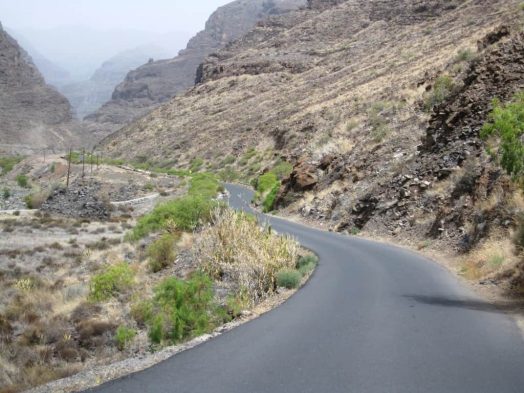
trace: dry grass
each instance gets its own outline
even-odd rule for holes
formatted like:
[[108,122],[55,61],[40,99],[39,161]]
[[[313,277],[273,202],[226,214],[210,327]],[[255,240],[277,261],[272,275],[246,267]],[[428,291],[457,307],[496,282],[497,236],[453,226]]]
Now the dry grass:
[[215,212],[212,225],[204,229],[196,246],[196,253],[204,271],[216,280],[221,280],[226,277],[237,283],[240,289],[247,290],[252,301],[256,302],[273,293],[276,288],[276,273],[284,268],[294,268],[299,250],[298,243],[290,237],[284,236],[275,236],[271,229],[267,227],[262,228],[254,217],[228,209]]

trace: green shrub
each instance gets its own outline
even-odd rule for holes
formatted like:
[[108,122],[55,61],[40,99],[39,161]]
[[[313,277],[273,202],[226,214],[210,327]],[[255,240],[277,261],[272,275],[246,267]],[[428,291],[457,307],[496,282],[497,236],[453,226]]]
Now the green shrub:
[[280,188],[280,182],[277,182],[266,196],[264,199],[263,204],[263,211],[266,212],[270,212],[273,210],[275,202],[276,197]]
[[29,183],[28,180],[27,176],[20,174],[21,175],[17,175],[16,178],[17,184],[21,187],[27,188]]
[[218,174],[219,178],[223,181],[230,182],[237,180],[240,176],[240,174],[236,171],[230,167],[229,166],[221,170]]
[[425,105],[425,109],[428,111],[434,107],[444,102],[446,98],[448,98],[453,91],[454,87],[453,79],[450,76],[444,75],[439,77],[438,77],[430,93],[426,96]]
[[257,186],[257,190],[260,194],[264,194],[265,192],[270,191],[275,187],[275,184],[279,182],[276,174],[272,172],[267,172],[259,177],[258,179]]
[[174,248],[174,239],[170,234],[166,234],[154,242],[149,246],[147,251],[149,259],[149,266],[152,271],[157,272],[164,269],[173,263],[176,256]]
[[23,157],[19,156],[7,156],[5,157],[0,157],[0,166],[1,170],[0,175],[4,175],[10,172],[16,164],[23,160]]
[[193,176],[191,180],[189,191],[188,190],[189,195],[197,196],[205,198],[214,198],[220,190],[221,186],[217,178],[213,174],[209,173],[198,173]]
[[281,161],[275,165],[271,171],[272,172],[276,175],[278,179],[282,180],[290,175],[293,169],[293,166],[289,163],[285,161]]
[[494,100],[493,105],[493,109],[489,116],[489,122],[484,125],[481,131],[481,137],[486,138],[493,136],[500,138],[500,146],[494,150],[494,154],[500,158],[500,164],[506,171],[510,175],[524,186],[524,144],[523,140],[524,130],[524,92],[520,92],[515,96],[513,100],[505,105],[501,104],[499,100]]
[[283,269],[277,273],[277,287],[283,287],[289,289],[297,288],[300,284],[302,278],[302,274],[298,270],[292,269]]
[[296,269],[304,276],[308,274],[309,272],[313,271],[318,263],[318,259],[316,256],[312,255],[307,255],[309,256],[301,256],[298,260],[296,265]]
[[90,299],[94,301],[103,301],[115,296],[119,293],[125,291],[133,285],[135,273],[127,263],[123,262],[116,265],[106,267],[104,271],[96,275],[91,279],[90,288]]
[[122,325],[117,328],[117,329],[115,333],[115,340],[117,344],[118,349],[122,351],[123,350],[124,350],[128,343],[131,342],[136,335],[136,331],[135,330]]
[[471,49],[463,49],[458,51],[456,56],[455,58],[455,62],[468,62],[474,59],[476,55],[475,54]]
[[224,166],[232,164],[235,162],[235,157],[231,155],[229,155],[224,158],[220,164],[222,166]]
[[190,171],[193,172],[198,172],[202,167],[204,163],[204,161],[202,158],[196,157],[190,163]]
[[11,196],[10,191],[8,188],[4,188],[2,192],[2,196],[4,200],[10,199],[8,198]]
[[49,197],[49,193],[45,191],[42,191],[31,194],[24,196],[24,200],[28,209],[39,209],[42,205],[48,198]]
[[214,327],[217,308],[213,301],[212,281],[209,277],[201,273],[195,273],[190,279],[186,281],[171,277],[166,279],[155,288],[155,293],[152,303],[152,316],[148,322],[149,330],[148,334],[151,341],[156,344],[164,342],[176,343],[182,340],[205,333]]
[[130,313],[132,317],[136,322],[138,326],[145,326],[148,321],[152,318],[153,314],[152,303],[149,301],[139,301],[141,302],[134,303],[131,307]]
[[217,207],[217,203],[205,198],[190,195],[159,205],[150,213],[140,218],[137,224],[128,237],[131,240],[137,240],[152,232],[161,230],[165,228],[167,224],[171,224],[175,225],[177,229],[187,231],[194,230],[198,225],[209,221],[213,207]]

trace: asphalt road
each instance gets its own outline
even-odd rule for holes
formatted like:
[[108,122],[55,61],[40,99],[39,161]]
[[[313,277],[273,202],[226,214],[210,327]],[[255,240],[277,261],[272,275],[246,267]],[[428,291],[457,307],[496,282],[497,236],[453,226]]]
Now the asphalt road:
[[[524,392],[524,341],[514,322],[505,315],[477,298],[459,284],[455,278],[440,266],[406,250],[357,238],[319,231],[277,218],[268,218],[270,225],[279,232],[292,234],[305,246],[315,251],[320,257],[320,265],[307,285],[283,305],[259,318],[188,351],[179,354],[149,369],[103,385],[90,391],[112,393],[118,392],[135,393],[157,392],[270,393],[340,392],[349,393],[431,393],[465,392],[478,393]],[[232,184],[228,189],[231,193],[230,204],[236,208],[246,208],[252,193]]]

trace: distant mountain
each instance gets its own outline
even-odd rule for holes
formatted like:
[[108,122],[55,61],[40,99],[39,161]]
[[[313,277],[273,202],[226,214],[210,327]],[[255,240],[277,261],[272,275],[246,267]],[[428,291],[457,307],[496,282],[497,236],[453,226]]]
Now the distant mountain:
[[144,45],[134,49],[125,51],[111,58],[103,63],[94,73],[89,80],[67,84],[60,87],[60,91],[68,98],[75,111],[78,118],[81,119],[99,108],[110,99],[113,91],[116,85],[121,82],[128,72],[151,59],[165,58],[169,57],[170,53],[162,47],[150,45]]
[[186,49],[180,52],[178,56],[172,59],[149,62],[128,74],[123,82],[116,87],[112,95],[112,99],[101,108],[93,114],[86,117],[103,137],[107,135],[133,120],[152,110],[156,106],[171,99],[174,95],[183,91],[194,85],[198,66],[202,63],[206,56],[223,47],[229,42],[240,37],[254,27],[256,23],[272,15],[284,13],[290,10],[296,9],[306,4],[306,0],[237,0],[217,9],[209,18],[204,29],[189,41]]
[[76,137],[71,123],[72,117],[71,107],[67,99],[52,87],[48,85],[28,54],[19,45],[0,25],[0,150],[17,151],[32,148],[52,147],[57,148],[74,143]]
[[50,60],[34,47],[22,34],[18,34],[9,29],[5,29],[12,37],[16,39],[20,46],[28,53],[47,83],[57,88],[63,85],[71,82],[71,76],[69,72],[62,67]]

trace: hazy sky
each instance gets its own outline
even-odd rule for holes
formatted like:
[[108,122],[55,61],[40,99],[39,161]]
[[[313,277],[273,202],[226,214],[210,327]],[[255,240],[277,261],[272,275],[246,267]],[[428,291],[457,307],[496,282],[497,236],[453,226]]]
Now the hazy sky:
[[207,18],[216,8],[229,2],[229,0],[68,0],[0,0],[0,20],[3,25],[15,29],[45,29],[68,25],[80,25],[100,29],[131,29],[158,32],[185,31],[190,32],[196,32],[202,29]]

